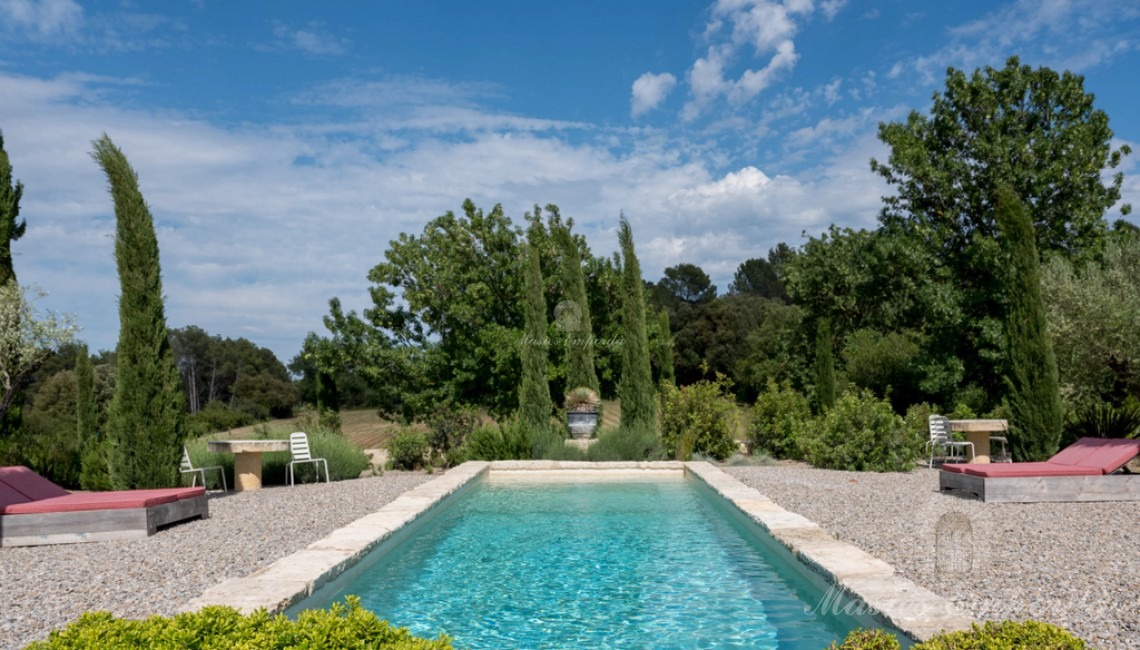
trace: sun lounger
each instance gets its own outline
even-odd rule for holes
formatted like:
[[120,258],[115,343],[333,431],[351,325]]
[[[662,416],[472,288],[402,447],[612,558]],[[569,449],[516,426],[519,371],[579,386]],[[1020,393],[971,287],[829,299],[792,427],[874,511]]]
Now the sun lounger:
[[1140,453],[1140,440],[1082,438],[1046,461],[1004,464],[945,464],[939,473],[941,491],[956,490],[977,495],[982,501],[991,502],[1140,501],[1140,475],[1115,474],[1126,464]]
[[0,467],[0,546],[21,546],[139,538],[153,535],[159,527],[191,518],[208,516],[208,505],[204,487],[135,490],[108,492],[71,493],[25,467]]

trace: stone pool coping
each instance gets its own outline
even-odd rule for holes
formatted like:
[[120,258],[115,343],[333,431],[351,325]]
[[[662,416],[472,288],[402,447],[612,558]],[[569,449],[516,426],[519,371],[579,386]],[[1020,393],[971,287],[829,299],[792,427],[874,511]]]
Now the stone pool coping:
[[302,550],[278,560],[245,577],[226,580],[183,605],[180,611],[194,611],[208,605],[227,605],[247,613],[263,608],[271,612],[282,612],[312,595],[360,562],[373,549],[431,511],[449,497],[490,473],[525,473],[528,477],[590,480],[602,476],[646,476],[654,474],[688,474],[705,484],[763,529],[826,583],[843,591],[862,612],[868,609],[915,640],[923,641],[940,632],[967,629],[976,621],[945,599],[901,576],[889,565],[847,542],[840,541],[814,522],[780,507],[766,496],[706,462],[666,462],[470,461],[450,470],[438,478],[415,487],[373,513],[336,530]]

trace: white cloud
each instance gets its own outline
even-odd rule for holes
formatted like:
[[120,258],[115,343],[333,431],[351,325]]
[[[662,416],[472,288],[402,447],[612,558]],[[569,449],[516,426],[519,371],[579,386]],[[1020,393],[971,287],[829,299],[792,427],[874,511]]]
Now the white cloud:
[[896,62],[889,73],[892,79],[909,70],[914,72],[925,85],[938,81],[948,66],[968,70],[984,66],[1001,67],[1011,53],[1018,53],[1024,63],[1080,72],[1110,61],[1137,48],[1134,37],[1123,35],[1112,36],[1113,26],[1140,17],[1140,8],[1134,0],[1096,0],[1078,3],[1067,0],[1018,0],[993,10],[982,17],[948,29],[949,43],[931,54]]
[[[718,0],[713,6],[702,37],[709,42],[705,55],[694,62],[687,75],[691,95],[683,110],[682,119],[692,120],[705,113],[715,100],[722,96],[735,106],[747,104],[768,88],[785,73],[793,69],[799,58],[794,41],[799,29],[798,21],[808,20],[815,10],[815,3],[811,0]],[[729,74],[735,58],[742,58],[750,53],[752,59],[764,62],[760,67],[749,66],[735,74]],[[821,4],[820,9],[829,20],[842,6],[845,0],[832,0]]]
[[311,22],[304,27],[296,29],[281,23],[274,24],[273,34],[277,41],[268,49],[296,49],[309,54],[320,56],[337,56],[347,52],[348,40],[331,35],[321,23]]
[[[104,177],[90,157],[91,141],[105,130],[130,158],[157,224],[169,323],[173,328],[193,324],[222,336],[244,336],[288,359],[298,351],[306,331],[322,331],[328,298],[339,295],[350,310],[368,307],[366,274],[400,232],[419,233],[428,219],[457,208],[467,196],[486,209],[499,202],[515,221],[535,204],[556,203],[575,221],[597,255],[615,251],[617,212],[623,208],[633,224],[647,279],[682,261],[699,264],[725,287],[737,265],[783,240],[797,245],[802,229],[816,234],[832,221],[854,225],[873,219],[881,188],[867,169],[867,150],[844,150],[828,163],[796,177],[767,174],[748,166],[715,175],[709,168],[721,158],[702,151],[692,157],[684,152],[697,145],[649,130],[597,133],[601,130],[527,129],[525,120],[483,111],[470,92],[421,81],[437,97],[458,97],[466,125],[495,124],[495,130],[471,128],[460,137],[379,115],[357,115],[342,122],[295,126],[290,122],[222,127],[167,111],[136,111],[105,105],[100,95],[107,80],[75,76],[47,79],[0,74],[0,114],[4,114],[6,147],[25,192],[21,213],[28,220],[28,234],[14,245],[16,270],[22,282],[43,286],[50,294],[43,307],[77,314],[85,339],[96,349],[113,347],[117,333],[117,281],[113,255],[114,216]],[[419,108],[446,112],[457,108],[445,102]],[[385,148],[391,138],[403,142],[396,149]]]
[[83,8],[72,0],[0,0],[0,18],[8,29],[22,32],[32,40],[47,40],[76,33],[83,23]]
[[840,10],[847,4],[847,0],[824,0],[821,4],[820,8],[822,12],[827,20],[833,20]]
[[677,81],[676,77],[669,73],[654,74],[646,72],[632,84],[631,103],[631,117],[636,118],[652,110],[661,104],[675,86]]

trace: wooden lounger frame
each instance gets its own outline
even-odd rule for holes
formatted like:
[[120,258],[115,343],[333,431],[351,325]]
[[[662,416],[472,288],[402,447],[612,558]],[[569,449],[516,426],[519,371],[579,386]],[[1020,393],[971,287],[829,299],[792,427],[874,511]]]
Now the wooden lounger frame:
[[983,477],[960,473],[940,471],[940,491],[958,490],[974,494],[984,502],[1009,503],[1062,502],[1121,501],[1140,501],[1140,474],[1121,474],[1086,476],[1012,477]]
[[208,504],[206,494],[148,507],[45,513],[0,515],[0,546],[25,546],[68,543],[105,541],[144,538],[154,534],[159,527],[196,517],[208,518]]

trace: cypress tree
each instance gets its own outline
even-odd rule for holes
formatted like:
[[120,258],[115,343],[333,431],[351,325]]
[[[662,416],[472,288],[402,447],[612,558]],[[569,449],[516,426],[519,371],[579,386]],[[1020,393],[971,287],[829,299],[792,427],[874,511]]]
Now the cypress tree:
[[618,390],[621,401],[621,427],[631,429],[655,429],[655,393],[652,378],[645,314],[645,305],[643,281],[635,251],[631,227],[624,215],[620,217],[619,236],[622,257],[623,313],[621,328],[623,338],[622,357],[622,374]]
[[119,302],[120,330],[117,352],[117,380],[107,423],[108,465],[113,486],[119,489],[171,487],[179,484],[178,469],[185,437],[184,411],[185,405],[179,374],[175,365],[165,319],[158,245],[151,214],[139,190],[137,175],[122,152],[105,133],[94,145],[93,156],[106,174],[114,204],[117,224],[115,250],[121,289]]
[[663,308],[658,315],[658,328],[659,334],[657,355],[660,381],[671,384],[675,384],[675,374],[673,342],[668,310]]
[[576,322],[567,320],[567,366],[565,392],[580,387],[588,387],[600,396],[600,386],[595,367],[592,321],[585,286],[578,246],[567,227],[557,227],[556,232],[562,252],[562,277],[566,298],[576,311]]
[[833,343],[830,323],[827,318],[820,318],[817,324],[815,359],[816,393],[819,410],[822,413],[834,407],[836,398],[835,389],[835,374],[833,354]]
[[0,131],[0,287],[16,280],[11,251],[11,243],[21,238],[26,231],[26,221],[18,220],[19,212],[19,204],[24,187],[18,180],[13,184],[12,169],[8,155],[4,147],[3,135]]
[[98,422],[98,406],[95,396],[95,384],[94,371],[86,345],[81,345],[78,350],[75,369],[77,386],[76,400],[77,422],[77,439],[79,443],[81,468],[79,480],[82,488],[88,490],[104,490],[110,487],[104,450],[97,430]]
[[543,293],[543,281],[538,248],[532,243],[524,248],[524,314],[525,320],[521,354],[522,366],[522,375],[519,393],[519,416],[522,423],[534,434],[549,427],[552,405],[546,373],[548,361],[546,341],[547,335],[546,305]]
[[995,194],[996,216],[1009,274],[1009,305],[1006,321],[1008,364],[1007,384],[1013,424],[1009,442],[1017,460],[1026,461],[1044,460],[1055,453],[1059,446],[1063,420],[1056,358],[1047,331],[1046,313],[1041,293],[1039,261],[1032,222],[1022,201],[1009,186],[1001,186]]

